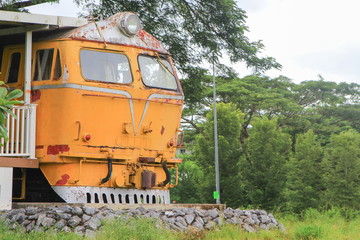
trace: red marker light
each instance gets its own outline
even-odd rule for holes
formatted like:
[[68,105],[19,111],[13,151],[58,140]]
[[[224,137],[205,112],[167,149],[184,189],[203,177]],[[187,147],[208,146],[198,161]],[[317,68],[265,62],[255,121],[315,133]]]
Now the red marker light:
[[83,137],[83,141],[87,142],[91,139],[91,135],[89,134],[85,134]]

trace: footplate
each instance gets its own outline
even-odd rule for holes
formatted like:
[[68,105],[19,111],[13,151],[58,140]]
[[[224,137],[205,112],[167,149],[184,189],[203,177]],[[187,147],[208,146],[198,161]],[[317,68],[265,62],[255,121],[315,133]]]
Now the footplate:
[[168,190],[148,190],[128,189],[100,187],[78,187],[56,186],[52,186],[53,190],[67,203],[95,203],[130,204],[170,204],[170,195]]

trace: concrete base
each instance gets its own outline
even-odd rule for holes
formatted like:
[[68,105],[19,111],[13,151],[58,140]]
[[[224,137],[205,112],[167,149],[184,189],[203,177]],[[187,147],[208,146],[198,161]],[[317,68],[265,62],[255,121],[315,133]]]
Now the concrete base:
[[10,210],[12,207],[12,190],[13,180],[12,182],[13,174],[13,168],[9,167],[0,167],[0,210]]

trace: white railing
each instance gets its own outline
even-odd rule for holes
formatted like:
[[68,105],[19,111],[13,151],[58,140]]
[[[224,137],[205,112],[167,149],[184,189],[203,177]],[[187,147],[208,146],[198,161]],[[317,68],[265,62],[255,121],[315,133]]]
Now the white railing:
[[35,160],[35,144],[36,122],[36,104],[28,104],[26,105],[13,107],[12,111],[16,117],[16,118],[8,114],[6,126],[8,130],[8,142],[1,138],[0,156],[15,157],[21,156],[22,157],[27,157]]

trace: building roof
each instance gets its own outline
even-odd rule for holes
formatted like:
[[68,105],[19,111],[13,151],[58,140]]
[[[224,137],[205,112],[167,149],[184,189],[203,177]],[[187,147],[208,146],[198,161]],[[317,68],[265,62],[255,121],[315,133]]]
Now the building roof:
[[44,31],[51,30],[63,27],[78,27],[86,24],[89,22],[83,18],[77,18],[58,16],[42,15],[38,14],[34,14],[19,12],[4,11],[0,11],[0,41],[3,36],[7,36],[11,35],[24,33],[27,31]]

